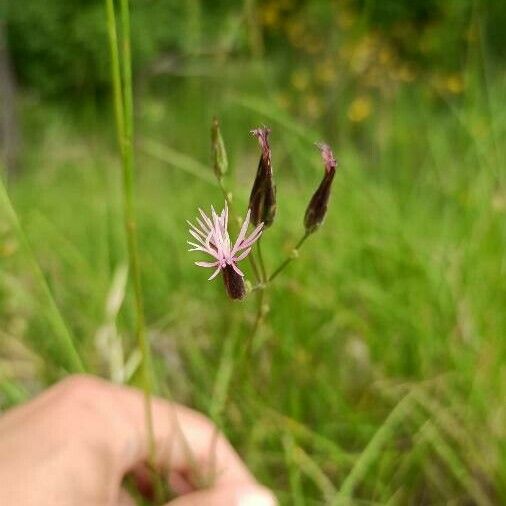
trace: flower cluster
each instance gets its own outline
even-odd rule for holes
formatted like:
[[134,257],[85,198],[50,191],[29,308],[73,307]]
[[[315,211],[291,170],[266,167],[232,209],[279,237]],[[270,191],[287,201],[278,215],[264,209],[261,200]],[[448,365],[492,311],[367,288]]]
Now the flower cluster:
[[[215,269],[209,280],[215,279],[221,272],[228,296],[233,299],[243,299],[246,294],[244,275],[237,264],[250,254],[254,245],[260,238],[265,229],[273,223],[276,212],[276,189],[273,178],[272,155],[269,140],[270,129],[266,127],[254,129],[251,133],[258,138],[261,150],[259,162],[249,201],[249,208],[235,242],[232,243],[229,232],[229,206],[227,202],[230,198],[224,187],[223,177],[226,173],[227,157],[218,122],[214,119],[212,131],[213,165],[216,176],[227,199],[223,210],[218,214],[212,206],[210,217],[200,208],[195,223],[187,221],[193,241],[187,241],[191,247],[189,251],[197,251],[213,257],[211,261],[195,261],[196,266]],[[308,236],[317,230],[325,217],[337,163],[329,146],[322,143],[317,145],[320,150],[325,168],[323,179],[311,198],[304,217],[305,235],[295,248],[297,250]],[[264,287],[282,271],[295,256],[291,256],[277,269],[269,277],[258,249],[260,268],[257,270],[255,260],[251,259],[259,286]],[[255,227],[248,236],[250,223]]]

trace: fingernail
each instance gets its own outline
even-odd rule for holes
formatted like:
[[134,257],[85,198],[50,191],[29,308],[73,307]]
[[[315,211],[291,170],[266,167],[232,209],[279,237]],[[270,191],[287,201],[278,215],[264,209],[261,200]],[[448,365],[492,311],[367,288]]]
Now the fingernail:
[[277,502],[274,497],[269,491],[260,489],[256,489],[248,492],[241,496],[239,500],[238,506],[276,506]]

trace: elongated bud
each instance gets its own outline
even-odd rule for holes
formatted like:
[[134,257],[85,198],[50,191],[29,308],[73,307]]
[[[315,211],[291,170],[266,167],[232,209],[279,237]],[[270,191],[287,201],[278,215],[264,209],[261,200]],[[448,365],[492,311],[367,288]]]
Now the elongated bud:
[[227,294],[231,299],[240,299],[244,298],[246,294],[246,290],[243,277],[235,271],[231,265],[227,265],[222,271],[223,279]]
[[251,221],[255,226],[263,222],[264,224],[264,229],[270,226],[274,219],[276,211],[276,189],[273,180],[273,175],[271,157],[271,151],[268,138],[271,131],[268,127],[263,127],[252,130],[251,133],[258,138],[261,149],[261,154],[256,176],[251,193],[249,203],[249,207],[251,210]]
[[218,179],[221,179],[228,169],[228,160],[226,151],[219,124],[218,118],[213,118],[213,121],[211,131],[212,151],[213,163],[213,167],[215,174]]
[[313,195],[306,210],[304,221],[304,225],[308,234],[315,232],[322,222],[327,212],[328,201],[330,196],[331,188],[337,166],[337,162],[329,146],[325,144],[321,143],[316,145],[320,150],[325,167],[325,172],[322,180],[319,186]]

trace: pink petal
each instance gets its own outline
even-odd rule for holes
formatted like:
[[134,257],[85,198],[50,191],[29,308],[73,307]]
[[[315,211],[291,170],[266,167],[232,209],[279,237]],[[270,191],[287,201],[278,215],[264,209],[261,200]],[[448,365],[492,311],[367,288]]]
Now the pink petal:
[[218,257],[216,252],[211,248],[207,248],[207,246],[202,247],[189,241],[187,241],[188,244],[192,246],[193,247],[187,251],[200,251],[210,255],[218,260],[219,260],[219,257]]
[[209,253],[210,254],[219,260],[223,258],[223,253],[218,246],[214,245],[215,244],[211,245],[211,239],[215,239],[213,235],[213,232],[210,232],[207,239],[206,240],[206,244],[205,246]]
[[217,247],[218,251],[225,256],[226,244],[226,240],[227,232],[222,230],[220,220],[213,207],[212,209],[212,213],[214,221],[214,238],[216,239]]
[[200,245],[194,243],[189,241],[187,241],[188,246],[189,245],[193,247],[189,250],[187,251],[202,251],[207,253],[208,251],[208,250]]
[[206,236],[209,232],[210,231],[208,226],[201,221],[197,216],[196,220],[199,225]]
[[200,262],[195,262],[195,265],[208,268],[215,267],[218,265],[219,265],[219,261],[215,262],[208,262],[198,261]]
[[209,281],[213,279],[220,273],[221,269],[221,267],[218,267],[214,273],[208,278]]
[[205,239],[206,234],[200,229],[191,223],[190,221],[186,220],[187,224],[189,225],[192,230],[201,236]]
[[262,232],[263,227],[263,223],[260,223],[255,229],[250,235],[250,236],[241,243],[237,249],[237,251],[240,251],[253,245],[259,238]]
[[204,246],[205,244],[205,238],[203,238],[195,232],[193,230],[189,230],[189,232],[194,238],[198,243]]
[[235,265],[236,264],[232,262],[231,265],[235,272],[241,276],[244,277],[244,275],[242,271]]
[[205,223],[208,225],[209,229],[212,229],[213,227],[212,223],[209,217],[199,208],[199,211]]
[[246,234],[249,224],[251,211],[249,208],[247,214],[243,223],[236,241],[234,246],[231,252],[231,255],[234,255],[237,251],[243,240]]
[[236,262],[243,260],[250,252],[251,251],[251,247],[243,251],[239,256],[235,257],[234,255],[233,261]]
[[222,224],[224,232],[225,231],[227,231],[228,227],[228,222],[229,214],[227,202],[225,200],[225,205],[221,215]]

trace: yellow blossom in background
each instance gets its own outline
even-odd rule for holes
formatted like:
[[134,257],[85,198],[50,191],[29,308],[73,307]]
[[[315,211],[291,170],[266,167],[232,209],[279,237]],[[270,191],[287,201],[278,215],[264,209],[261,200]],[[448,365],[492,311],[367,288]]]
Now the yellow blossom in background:
[[453,74],[447,75],[435,74],[432,78],[432,84],[440,93],[445,94],[450,93],[456,95],[461,94],[464,90],[465,84],[461,75],[459,74]]
[[303,69],[297,69],[292,73],[291,78],[291,83],[294,88],[299,91],[303,91],[307,89],[309,85],[310,81],[310,77],[308,71]]
[[380,49],[379,54],[379,63],[383,65],[386,65],[392,62],[394,55],[390,47],[384,47]]
[[348,108],[347,115],[350,121],[357,123],[361,122],[368,118],[371,114],[373,109],[373,105],[370,97],[366,96],[361,96],[356,98],[355,98]]
[[463,92],[465,85],[462,76],[458,74],[454,74],[447,77],[445,82],[445,86],[448,91],[453,94],[460,94]]
[[332,59],[329,58],[324,61],[317,64],[315,72],[316,78],[319,81],[327,84],[333,82],[336,78],[336,74],[337,72]]
[[358,74],[364,72],[365,70],[376,57],[376,53],[378,41],[374,35],[368,34],[362,38],[359,42],[353,49],[350,59],[350,66],[351,70]]
[[305,106],[306,114],[312,119],[317,119],[322,115],[323,111],[323,106],[320,98],[314,95],[310,95],[305,98]]
[[13,255],[17,251],[18,247],[18,243],[11,235],[11,231],[8,225],[5,222],[0,224],[0,257],[7,257]]
[[506,193],[497,192],[493,195],[492,200],[492,208],[497,212],[503,213],[506,212]]
[[262,20],[264,25],[268,27],[274,27],[278,24],[279,18],[279,11],[275,3],[267,3],[262,10]]
[[18,249],[18,243],[13,239],[9,239],[0,244],[0,256],[3,257],[8,257],[13,255]]
[[291,44],[295,47],[302,47],[303,43],[303,40],[306,29],[304,25],[300,20],[296,19],[291,19],[285,24],[285,29],[289,40]]
[[408,83],[413,81],[416,77],[416,72],[411,66],[407,64],[403,64],[394,70],[394,75],[397,80]]

